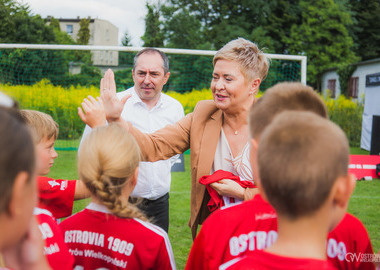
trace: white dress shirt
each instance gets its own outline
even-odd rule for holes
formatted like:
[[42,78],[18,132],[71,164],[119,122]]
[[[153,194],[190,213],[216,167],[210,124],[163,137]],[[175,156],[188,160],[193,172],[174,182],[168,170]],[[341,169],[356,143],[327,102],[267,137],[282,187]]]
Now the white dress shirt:
[[[133,94],[127,101],[122,112],[121,117],[132,124],[136,128],[145,133],[152,133],[164,127],[169,124],[173,124],[184,117],[184,111],[180,102],[173,98],[163,93],[162,92],[156,105],[150,111],[147,106],[147,105],[139,98],[133,87],[117,94],[119,99],[128,94]],[[140,162],[137,184],[131,195],[133,197],[140,197],[152,200],[158,199],[170,191],[171,177],[171,167],[179,156],[177,155],[169,159],[155,162]],[[91,128],[86,126],[81,140],[90,133]]]

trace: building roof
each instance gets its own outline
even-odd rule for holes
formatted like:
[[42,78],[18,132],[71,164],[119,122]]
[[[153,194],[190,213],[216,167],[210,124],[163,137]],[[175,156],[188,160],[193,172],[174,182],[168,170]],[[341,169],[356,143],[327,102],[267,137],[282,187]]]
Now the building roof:
[[[353,64],[350,65],[353,65],[360,66],[370,64],[376,63],[380,63],[380,58],[376,58],[372,59],[366,60],[358,62],[357,62]],[[337,67],[334,67],[326,69],[322,72],[324,72],[333,71],[337,69]]]
[[[90,18],[80,18],[79,16],[76,18],[71,18],[73,19],[67,18],[55,18],[60,22],[69,22],[78,23],[83,19],[89,19],[91,24],[92,23],[96,20],[89,17]],[[50,21],[52,17],[51,16],[47,16],[47,20]]]

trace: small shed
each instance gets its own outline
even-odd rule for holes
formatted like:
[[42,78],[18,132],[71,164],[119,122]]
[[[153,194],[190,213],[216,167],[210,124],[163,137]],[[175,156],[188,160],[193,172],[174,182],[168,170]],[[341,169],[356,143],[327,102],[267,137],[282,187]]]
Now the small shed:
[[[355,63],[356,69],[352,74],[348,84],[348,95],[354,99],[356,99],[360,102],[364,102],[365,91],[366,87],[366,76],[371,74],[380,73],[380,58],[373,59]],[[327,70],[326,70],[322,76],[322,85],[321,89],[324,96],[329,89],[332,98],[336,98],[341,94],[341,90],[339,80],[339,76],[337,73],[337,68],[332,68]]]

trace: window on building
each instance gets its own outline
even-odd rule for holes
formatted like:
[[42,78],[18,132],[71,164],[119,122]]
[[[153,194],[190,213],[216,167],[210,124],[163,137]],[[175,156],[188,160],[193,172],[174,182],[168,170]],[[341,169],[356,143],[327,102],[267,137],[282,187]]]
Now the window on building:
[[66,25],[66,32],[69,34],[73,34],[73,25]]
[[357,98],[358,96],[358,86],[359,78],[357,77],[352,77],[349,79],[348,90],[348,96],[353,98]]
[[336,88],[336,79],[330,79],[332,80],[328,80],[328,88],[330,91],[331,98],[335,98],[336,92],[335,94]]

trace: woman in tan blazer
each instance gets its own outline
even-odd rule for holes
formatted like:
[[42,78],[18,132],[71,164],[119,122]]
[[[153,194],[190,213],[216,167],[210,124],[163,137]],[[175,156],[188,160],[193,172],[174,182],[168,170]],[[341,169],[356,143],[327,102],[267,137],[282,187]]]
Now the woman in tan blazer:
[[[254,103],[260,84],[266,77],[270,62],[256,44],[242,38],[238,38],[229,42],[215,54],[213,61],[214,67],[212,77],[211,88],[213,95],[213,100],[205,100],[198,102],[193,112],[188,114],[174,125],[169,125],[151,134],[142,133],[129,123],[123,121],[120,116],[124,101],[117,100],[114,78],[111,70],[107,71],[102,81],[101,94],[108,122],[121,122],[128,131],[134,135],[141,149],[144,161],[155,161],[169,158],[176,154],[180,154],[191,148],[191,214],[189,225],[195,238],[198,224],[202,224],[210,213],[207,206],[210,197],[204,185],[200,184],[198,180],[202,176],[211,174],[220,168],[238,175],[245,180],[254,181],[255,176],[251,169],[249,162],[248,127],[247,119],[249,110]],[[219,194],[243,200],[246,192],[242,187],[231,180],[224,179],[211,185]],[[82,114],[81,118],[88,125],[96,126],[96,117],[101,118],[94,113],[90,113],[91,108],[85,108],[86,115]]]

